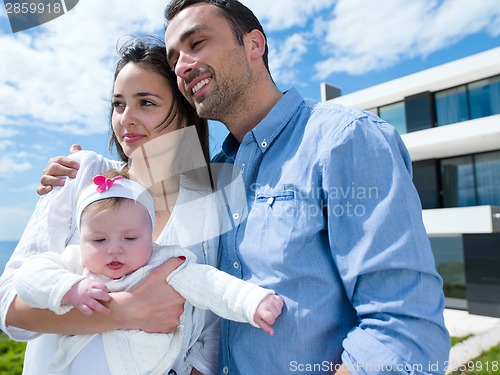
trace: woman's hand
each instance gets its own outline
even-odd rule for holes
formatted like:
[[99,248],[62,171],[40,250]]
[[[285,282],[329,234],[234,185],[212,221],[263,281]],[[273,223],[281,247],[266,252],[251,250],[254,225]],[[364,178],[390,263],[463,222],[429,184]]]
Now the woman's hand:
[[[172,288],[166,281],[167,276],[180,265],[184,262],[178,258],[171,258],[164,263],[156,268],[134,288],[126,293],[123,301],[115,300],[116,303],[126,305],[122,311],[125,315],[123,321],[128,329],[139,329],[146,332],[155,333],[169,333],[175,331],[179,324],[179,319],[184,310],[184,305],[185,299]],[[110,306],[112,312],[114,308]]]

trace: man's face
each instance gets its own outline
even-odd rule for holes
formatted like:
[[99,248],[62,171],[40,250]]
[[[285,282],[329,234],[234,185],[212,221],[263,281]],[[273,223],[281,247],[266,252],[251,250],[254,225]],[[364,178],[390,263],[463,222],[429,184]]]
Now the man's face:
[[201,117],[222,121],[231,113],[237,109],[236,105],[253,79],[246,48],[238,43],[229,23],[221,14],[216,6],[204,3],[200,3],[187,7],[169,22],[165,35],[165,39],[168,62],[178,77],[178,85],[180,90],[196,109]]

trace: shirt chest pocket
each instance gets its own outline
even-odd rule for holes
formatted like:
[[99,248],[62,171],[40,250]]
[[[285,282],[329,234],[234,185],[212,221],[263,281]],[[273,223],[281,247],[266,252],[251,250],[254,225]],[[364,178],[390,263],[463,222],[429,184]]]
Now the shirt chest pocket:
[[282,189],[267,190],[256,191],[252,206],[249,212],[248,221],[245,232],[245,238],[250,240],[244,243],[250,249],[249,254],[256,249],[265,249],[269,256],[276,256],[276,259],[284,259],[286,253],[292,251],[294,247],[290,247],[296,236],[300,231],[301,224],[299,205],[296,190]]
[[273,231],[277,230],[281,230],[283,226],[290,227],[290,224],[295,221],[297,200],[296,202],[296,192],[293,190],[281,190],[267,191],[257,191],[252,208],[250,212],[249,219],[254,220],[259,222],[258,226],[262,229],[269,229]]
[[295,200],[295,192],[292,190],[285,190],[277,192],[261,193],[256,195],[255,202],[256,204],[260,205],[264,204],[271,208],[276,204],[285,204],[285,205],[289,204],[293,205]]
[[249,214],[249,220],[262,231],[270,231],[277,235],[298,231],[303,235],[307,232],[316,232],[322,229],[325,224],[324,215],[320,199],[316,198],[310,193],[301,191],[294,187],[293,189],[288,186],[280,189],[256,191],[254,202]]

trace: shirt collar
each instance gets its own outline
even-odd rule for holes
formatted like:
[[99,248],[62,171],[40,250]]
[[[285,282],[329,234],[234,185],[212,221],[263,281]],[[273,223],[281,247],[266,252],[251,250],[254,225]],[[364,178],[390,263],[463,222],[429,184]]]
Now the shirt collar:
[[[290,88],[276,104],[262,121],[248,133],[244,136],[242,143],[247,143],[255,140],[260,150],[264,153],[290,121],[295,114],[299,106],[303,103],[303,99],[295,88]],[[229,133],[222,146],[222,151],[226,157],[234,161],[236,153],[240,145],[233,135]]]
[[239,148],[240,144],[234,136],[230,133],[229,133],[225,139],[222,145],[221,150],[225,158],[224,162],[229,162],[234,163],[236,154]]
[[[266,116],[256,127],[252,129],[250,133],[252,133],[258,146],[262,153],[266,151],[290,121],[290,120],[296,113],[299,107],[303,103],[303,99],[295,88],[292,88],[287,91]],[[245,138],[249,135],[247,134],[243,140],[245,143]]]

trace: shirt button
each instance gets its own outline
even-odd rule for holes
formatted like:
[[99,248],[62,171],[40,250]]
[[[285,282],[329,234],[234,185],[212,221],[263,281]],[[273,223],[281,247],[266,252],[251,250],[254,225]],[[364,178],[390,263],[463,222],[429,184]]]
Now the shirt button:
[[264,148],[268,147],[266,146],[268,145],[266,140],[263,140],[261,143],[261,147]]
[[244,173],[245,168],[245,164],[242,164],[240,167],[240,172],[243,173]]
[[240,213],[237,212],[233,213],[233,218],[234,220],[238,220],[239,218],[239,214]]
[[229,370],[227,366],[224,366],[223,371],[224,374],[228,374],[229,372]]
[[267,200],[267,204],[270,206],[272,206],[272,205],[274,202],[275,198],[273,197],[269,197]]
[[233,266],[235,269],[239,269],[239,264],[236,260],[233,264]]

